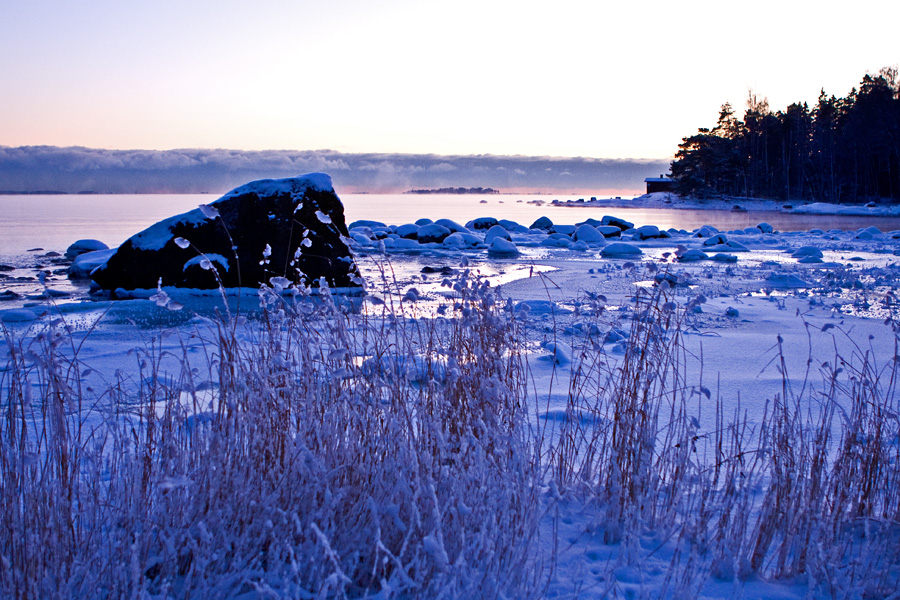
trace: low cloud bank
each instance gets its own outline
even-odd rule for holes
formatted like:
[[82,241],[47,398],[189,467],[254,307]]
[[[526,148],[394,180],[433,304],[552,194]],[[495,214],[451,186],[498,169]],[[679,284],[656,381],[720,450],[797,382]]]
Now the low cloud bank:
[[78,147],[30,146],[16,147],[0,146],[0,191],[34,192],[39,191],[122,193],[222,193],[250,180],[287,177],[310,172],[325,172],[331,175],[338,193],[370,192],[393,193],[414,189],[452,187],[490,187],[506,192],[545,192],[549,193],[605,191],[640,192],[644,178],[669,171],[669,161],[652,159],[607,159],[477,155],[461,156],[369,153],[351,154],[326,150],[308,151],[247,151],[218,149],[144,150],[109,150]]

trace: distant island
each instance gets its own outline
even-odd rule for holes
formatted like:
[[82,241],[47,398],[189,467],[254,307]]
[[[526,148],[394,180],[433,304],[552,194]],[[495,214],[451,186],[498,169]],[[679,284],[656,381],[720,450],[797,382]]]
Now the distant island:
[[404,192],[407,194],[499,194],[500,191],[492,188],[474,187],[469,188],[457,187],[458,188],[446,187],[448,188],[426,189],[415,189]]

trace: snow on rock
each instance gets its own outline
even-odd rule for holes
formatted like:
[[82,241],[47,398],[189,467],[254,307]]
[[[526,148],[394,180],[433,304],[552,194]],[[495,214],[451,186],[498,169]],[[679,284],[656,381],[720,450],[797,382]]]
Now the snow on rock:
[[34,321],[40,317],[33,310],[26,308],[22,308],[20,309],[12,309],[0,313],[0,320],[5,323],[18,323]]
[[613,226],[618,228],[622,231],[628,230],[634,228],[634,224],[630,222],[615,216],[606,215],[601,218],[600,225],[607,226]]
[[485,235],[484,240],[485,244],[489,244],[496,238],[500,238],[511,241],[511,236],[509,232],[503,226],[496,224],[490,227]]
[[694,232],[693,237],[697,237],[702,238],[710,237],[715,235],[719,232],[715,227],[708,225],[704,225],[698,229]]
[[760,230],[762,233],[766,233],[770,234],[774,232],[774,228],[769,224],[765,222],[763,222],[758,224],[756,228]]
[[573,225],[562,225],[556,224],[550,229],[551,233],[557,233],[569,236],[572,236],[575,232],[577,228]]
[[516,245],[512,242],[501,237],[494,237],[490,243],[488,250],[488,256],[494,257],[513,256],[518,255],[519,251]]
[[797,258],[812,257],[821,259],[824,255],[822,251],[818,248],[814,246],[804,246],[795,250],[792,254],[792,258]]
[[578,226],[575,231],[573,236],[576,241],[582,241],[588,244],[605,244],[606,240],[605,236],[593,226],[585,223],[584,225]]
[[638,246],[624,242],[614,242],[604,247],[601,251],[601,256],[609,258],[622,258],[640,256],[644,253],[642,251]]
[[733,254],[721,253],[717,253],[710,257],[710,261],[711,260],[715,262],[728,263],[736,263],[738,259]]
[[443,240],[443,244],[448,247],[455,248],[469,248],[478,246],[482,241],[476,236],[469,233],[453,232]]
[[396,230],[397,235],[403,238],[415,240],[418,238],[418,231],[420,228],[420,226],[415,224],[409,223],[411,224],[404,224],[397,227]]
[[693,262],[705,260],[709,259],[709,255],[701,250],[695,248],[686,250],[678,256],[679,261],[684,262]]
[[553,227],[553,223],[547,216],[542,216],[533,222],[529,229],[538,229],[548,231]]
[[717,233],[708,237],[708,238],[703,241],[702,246],[714,246],[728,243],[728,239],[726,235],[721,233]]
[[530,230],[524,226],[514,221],[506,219],[500,219],[498,222],[499,225],[503,227],[508,231],[514,233],[526,233]]
[[450,219],[441,218],[435,221],[435,224],[446,228],[452,233],[460,232],[461,233],[469,233],[468,229],[462,225]]
[[544,360],[552,362],[560,366],[564,366],[569,365],[572,361],[572,356],[571,351],[558,342],[548,341],[541,344],[541,347],[550,353],[539,357],[540,360]]
[[556,234],[551,234],[546,238],[540,242],[540,246],[555,248],[569,248],[572,244],[572,239],[568,236],[563,234],[555,233]]
[[571,310],[562,307],[555,302],[548,300],[534,299],[536,300],[525,300],[518,302],[514,305],[514,311],[517,313],[533,315],[550,315],[552,314],[559,315],[572,314]]
[[100,266],[106,263],[110,257],[115,253],[116,249],[102,249],[83,253],[78,255],[68,269],[67,274],[68,278],[73,279],[89,279],[93,271]]
[[[116,290],[155,289],[161,278],[163,286],[199,289],[257,287],[275,276],[284,276],[292,281],[318,287],[321,278],[332,288],[359,288],[359,271],[346,243],[349,233],[345,223],[342,204],[332,188],[328,175],[314,173],[301,177],[251,182],[235,189],[210,205],[168,218],[129,238],[91,276],[100,287],[117,295]],[[223,266],[223,261],[235,268],[211,270],[202,267]],[[204,263],[201,255],[222,257]],[[190,243],[175,243],[179,237]],[[202,268],[184,268],[188,263]]]
[[106,250],[110,247],[101,241],[94,239],[81,239],[71,244],[67,249],[65,253],[65,257],[70,260],[73,260],[79,256],[88,252]]
[[795,275],[787,273],[771,272],[766,279],[766,286],[774,288],[803,288],[810,287],[810,283],[801,279]]
[[656,239],[661,237],[661,233],[658,227],[653,225],[644,225],[636,229],[632,235],[632,239],[637,240]]
[[488,230],[499,224],[498,219],[491,217],[480,217],[466,223],[465,228],[472,230]]
[[435,223],[421,226],[417,235],[419,243],[442,243],[451,233],[450,229],[442,225]]
[[386,224],[378,221],[370,220],[358,220],[353,222],[349,225],[348,229],[355,229],[364,227],[367,228],[382,228],[386,227]]

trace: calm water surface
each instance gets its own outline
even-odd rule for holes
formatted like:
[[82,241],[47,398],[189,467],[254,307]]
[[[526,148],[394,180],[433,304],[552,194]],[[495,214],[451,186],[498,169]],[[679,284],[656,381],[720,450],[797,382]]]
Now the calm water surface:
[[[408,223],[420,218],[449,218],[462,223],[478,217],[490,217],[510,219],[527,226],[541,216],[548,216],[554,223],[571,224],[612,213],[640,225],[652,224],[664,229],[672,227],[690,230],[708,224],[723,230],[742,228],[765,221],[782,231],[805,231],[813,228],[850,230],[873,225],[885,231],[900,229],[900,218],[795,215],[778,213],[736,213],[732,211],[562,207],[549,205],[554,198],[571,199],[563,196],[492,195],[488,196],[462,195],[342,194],[347,223],[364,218],[392,224]],[[216,200],[218,195],[194,194],[134,195],[44,195],[0,196],[0,261],[9,260],[34,248],[63,252],[74,240],[86,238],[99,239],[112,247],[120,244],[130,236],[164,218]],[[545,201],[538,206],[534,201]]]

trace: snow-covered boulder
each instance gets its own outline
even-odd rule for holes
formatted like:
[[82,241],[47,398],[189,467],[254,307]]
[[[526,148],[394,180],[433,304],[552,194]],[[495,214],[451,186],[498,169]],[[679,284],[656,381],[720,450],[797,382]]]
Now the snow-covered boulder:
[[620,218],[613,216],[607,215],[602,218],[600,224],[606,226],[613,226],[618,228],[622,231],[628,230],[634,228],[634,224],[630,222]]
[[563,248],[567,248],[572,245],[572,239],[568,236],[556,233],[555,234],[551,234],[541,241],[540,244],[545,247]]
[[512,233],[528,233],[528,228],[514,221],[506,219],[500,219],[498,222],[499,225],[503,227],[508,231]]
[[551,233],[557,233],[569,236],[572,236],[575,232],[577,228],[573,225],[564,225],[554,224],[550,230]]
[[608,258],[626,258],[640,256],[644,253],[642,251],[638,246],[623,242],[614,242],[604,247],[601,251],[601,256]]
[[606,238],[612,238],[621,236],[623,230],[618,227],[611,225],[598,225],[594,228]]
[[693,249],[688,249],[681,253],[678,257],[679,261],[684,262],[692,262],[706,260],[710,258],[706,253],[701,250],[695,248]]
[[488,255],[492,257],[514,256],[519,254],[519,251],[516,245],[512,242],[501,237],[496,237],[491,240],[488,250]]
[[552,222],[547,216],[543,216],[535,220],[532,224],[529,229],[538,229],[548,231],[554,226]]
[[812,257],[821,259],[824,255],[822,251],[818,248],[814,246],[804,246],[797,249],[792,253],[792,257],[800,259],[806,257]]
[[480,217],[466,223],[465,227],[470,230],[487,230],[499,224],[498,219],[491,217]]
[[575,231],[573,236],[576,241],[582,241],[588,244],[605,244],[606,237],[592,225],[584,224],[585,225],[578,226]]
[[355,229],[361,227],[378,228],[382,228],[387,227],[385,223],[379,221],[369,220],[358,220],[351,223],[348,227],[348,229]]
[[766,233],[770,234],[774,232],[774,228],[769,224],[765,222],[764,222],[757,224],[757,228],[763,233]]
[[435,224],[442,226],[446,228],[452,233],[460,232],[461,233],[471,233],[468,229],[462,225],[450,219],[443,218],[435,221]]
[[102,250],[106,250],[110,247],[101,241],[94,239],[81,239],[71,244],[67,249],[64,256],[69,260],[73,260],[77,257],[85,253]]
[[417,238],[420,243],[441,243],[452,233],[448,228],[436,223],[421,226],[417,233]]
[[359,288],[362,282],[355,262],[346,242],[349,233],[345,223],[342,203],[334,192],[330,176],[315,173],[295,178],[255,181],[237,188],[211,204],[163,220],[128,239],[110,256],[108,261],[93,272],[92,278],[103,290],[155,289],[160,279],[163,285],[198,289],[256,287],[278,276],[317,287],[321,277],[331,288]]
[[692,237],[697,237],[704,238],[713,236],[718,233],[718,229],[712,226],[708,225],[704,225],[695,231]]
[[443,244],[448,247],[460,249],[474,247],[479,245],[481,241],[478,237],[469,233],[453,232],[444,239]]
[[722,244],[727,244],[728,240],[727,235],[720,233],[718,233],[708,237],[703,241],[702,246],[714,246]]
[[75,259],[72,265],[68,268],[67,275],[69,279],[89,279],[93,271],[106,263],[111,256],[115,253],[116,249],[103,249],[79,254]]
[[418,231],[420,228],[420,226],[415,224],[410,223],[401,225],[396,228],[396,232],[400,237],[413,240],[417,240],[418,236]]
[[661,233],[658,227],[653,225],[645,225],[635,229],[632,235],[632,239],[637,240],[655,239],[660,237]]
[[34,321],[39,318],[37,313],[30,309],[26,308],[22,308],[20,309],[14,309],[0,312],[0,321],[7,323],[18,323]]
[[485,235],[484,243],[490,245],[494,239],[499,238],[510,241],[512,239],[510,234],[503,226],[496,224],[489,229]]

